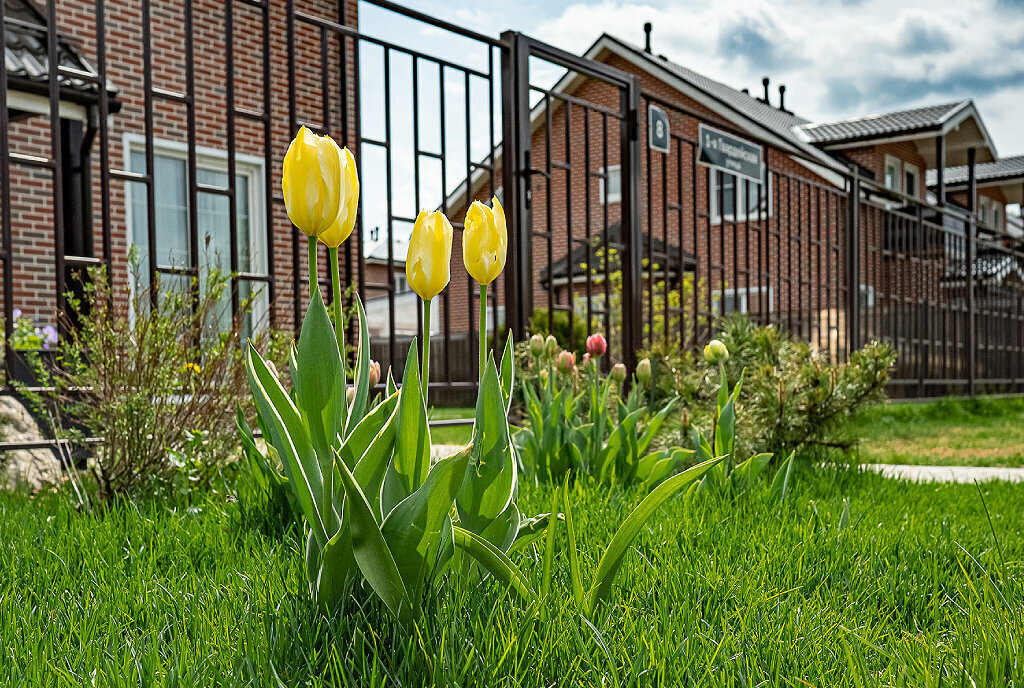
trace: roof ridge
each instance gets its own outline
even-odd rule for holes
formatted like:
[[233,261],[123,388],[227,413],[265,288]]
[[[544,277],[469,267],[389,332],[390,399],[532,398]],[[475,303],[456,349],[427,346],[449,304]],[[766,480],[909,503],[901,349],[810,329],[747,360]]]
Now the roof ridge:
[[924,105],[896,110],[886,111],[834,120],[809,122],[800,126],[804,129],[813,129],[818,127],[876,119],[901,114],[905,114],[918,111],[935,108],[953,108],[940,119],[943,120],[951,114],[973,101],[970,99],[928,105]]

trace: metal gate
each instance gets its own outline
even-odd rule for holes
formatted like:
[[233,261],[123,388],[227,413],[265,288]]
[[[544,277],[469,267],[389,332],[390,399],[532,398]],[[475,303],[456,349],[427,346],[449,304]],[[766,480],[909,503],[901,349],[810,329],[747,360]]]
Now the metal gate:
[[[609,336],[612,354],[632,368],[640,341],[640,279],[638,186],[640,157],[638,122],[640,91],[638,78],[602,63],[579,57],[513,31],[501,35],[509,51],[503,66],[505,97],[504,141],[511,164],[505,166],[504,182],[514,221],[514,241],[506,289],[519,308],[512,328],[521,336],[527,332],[530,313],[537,307],[546,309],[548,330],[554,329],[557,314],[564,313],[571,339],[579,316],[585,317],[586,331],[601,327]],[[531,78],[540,66],[563,72],[554,86],[540,86]],[[609,208],[616,167],[619,198],[618,208]],[[573,80],[586,80],[584,87],[571,93],[561,86]],[[577,308],[577,293],[583,298],[582,308]]]

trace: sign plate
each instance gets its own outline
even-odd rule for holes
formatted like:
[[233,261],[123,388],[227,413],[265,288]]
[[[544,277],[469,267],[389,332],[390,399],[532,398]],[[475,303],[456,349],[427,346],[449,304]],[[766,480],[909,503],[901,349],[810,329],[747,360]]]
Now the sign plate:
[[670,151],[670,129],[668,115],[663,109],[653,104],[649,104],[649,118],[648,122],[649,142],[649,147],[653,150],[668,154]]
[[697,163],[746,178],[761,184],[763,176],[763,150],[761,146],[706,125],[699,124],[698,138],[699,146]]

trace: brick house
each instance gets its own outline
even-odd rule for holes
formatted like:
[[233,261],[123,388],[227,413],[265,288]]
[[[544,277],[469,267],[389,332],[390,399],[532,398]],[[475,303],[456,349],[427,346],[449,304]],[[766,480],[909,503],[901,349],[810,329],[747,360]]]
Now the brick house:
[[[304,252],[285,214],[279,191],[281,160],[296,126],[304,122],[352,147],[393,144],[358,132],[355,67],[363,46],[343,29],[358,26],[357,3],[297,0],[290,19],[283,3],[228,3],[205,0],[150,8],[147,55],[144,6],[128,0],[108,0],[102,35],[90,0],[68,1],[59,14],[61,123],[53,130],[48,119],[45,15],[29,0],[5,0],[9,132],[13,306],[43,321],[53,318],[58,248],[68,257],[65,281],[77,266],[108,260],[116,283],[126,284],[129,246],[139,247],[144,265],[152,256],[167,281],[180,281],[216,263],[237,269],[240,294],[258,292],[256,318],[271,316],[284,329],[295,325],[304,300]],[[948,242],[939,241],[943,221],[926,216],[932,240],[917,246],[901,228],[919,200],[968,208],[966,189],[968,151],[973,149],[980,226],[1007,233],[1006,205],[1021,201],[1023,157],[1000,159],[971,100],[830,122],[811,122],[785,108],[783,86],[774,103],[766,80],[761,98],[708,78],[652,51],[606,33],[583,56],[639,77],[643,105],[662,108],[671,133],[667,154],[642,147],[639,174],[643,313],[648,340],[677,333],[691,343],[704,336],[711,317],[738,310],[785,325],[823,349],[844,350],[849,290],[858,289],[865,316],[877,317],[886,298],[947,298],[937,285],[951,273]],[[622,244],[622,179],[617,88],[570,72],[550,88],[532,88],[532,230],[529,235],[532,306],[586,318],[597,328],[614,329],[608,286]],[[344,280],[363,289],[374,333],[407,336],[417,330],[415,299],[404,289],[404,234],[414,216],[390,208],[384,225],[345,244]],[[446,346],[434,345],[435,354],[472,361],[478,293],[461,264],[461,225],[467,198],[465,178],[457,189],[420,202],[445,209],[456,228],[451,287],[435,302]],[[701,127],[712,127],[761,150],[762,174],[744,179],[698,162]],[[847,191],[852,167],[865,182],[859,227],[861,284],[845,285]],[[501,141],[485,156],[466,159],[470,199],[502,198]],[[80,156],[61,167],[79,176],[63,179],[63,218],[54,218],[54,188],[44,160],[58,150]],[[692,298],[671,308],[654,293],[689,281]],[[506,281],[496,281],[487,329],[503,322]],[[231,197],[235,199],[237,253],[231,255]],[[103,165],[112,171],[105,193],[96,193]],[[97,34],[105,36],[106,62],[97,65]],[[423,157],[438,158],[416,141],[416,175]],[[52,130],[78,136],[55,148]],[[99,219],[108,213],[111,235],[105,243]],[[649,118],[641,116],[638,137],[647,142]],[[190,139],[196,144],[194,173],[187,153]],[[379,184],[364,178],[364,213],[368,193]],[[294,33],[294,54],[281,37]],[[92,202],[73,203],[74,189]],[[226,110],[234,108],[232,137]]]
[[[644,285],[655,281],[658,264],[683,266],[708,293],[695,299],[691,321],[738,309],[786,325],[822,347],[842,348],[844,316],[839,284],[846,248],[838,219],[847,211],[841,197],[851,167],[872,184],[861,219],[861,305],[877,316],[885,296],[911,296],[925,284],[928,295],[936,296],[945,258],[934,252],[928,264],[913,266],[900,244],[902,233],[888,214],[916,200],[967,207],[961,177],[972,148],[980,169],[996,164],[996,151],[978,111],[971,101],[908,109],[832,122],[811,122],[784,108],[784,86],[773,104],[766,79],[761,98],[722,84],[621,39],[605,33],[583,55],[639,77],[645,100],[666,108],[673,141],[668,154],[643,150],[639,176],[641,219],[645,243],[640,252],[645,262]],[[615,243],[620,216],[619,138],[608,134],[606,113],[617,108],[618,92],[602,82],[567,73],[547,94],[537,88],[532,124],[533,175],[532,186],[534,307],[598,315],[596,327],[608,327],[600,286],[580,303],[585,279],[567,279],[569,261],[576,276],[584,265],[596,265],[587,246]],[[760,184],[694,165],[699,126],[711,123],[762,147],[765,172]],[[1005,218],[1005,204],[1018,201],[998,188],[979,185],[982,206]],[[926,173],[937,179],[940,160],[947,167],[948,183],[942,200],[926,186]],[[458,215],[464,207],[460,194],[446,202]],[[641,117],[640,141],[647,141],[647,118]],[[678,212],[688,202],[696,212]],[[942,243],[936,234],[932,248]]]
[[[265,321],[274,307],[279,327],[292,327],[295,310],[293,232],[280,199],[280,165],[294,130],[290,118],[287,44],[279,38],[294,29],[296,123],[309,123],[352,147],[353,79],[335,80],[326,94],[322,94],[321,67],[351,78],[353,41],[333,32],[321,38],[319,26],[298,20],[290,30],[283,3],[233,3],[229,23],[224,2],[152,3],[147,27],[142,5],[134,0],[107,0],[103,23],[106,61],[98,65],[98,18],[91,0],[62,3],[57,17],[62,70],[79,69],[82,80],[60,71],[62,155],[63,218],[56,218],[52,175],[44,161],[53,154],[48,98],[47,15],[30,0],[5,0],[10,168],[9,193],[0,203],[11,202],[13,307],[38,320],[52,323],[58,302],[55,284],[76,282],[74,271],[109,257],[113,283],[123,287],[128,279],[129,245],[138,246],[143,275],[150,255],[146,185],[153,186],[155,258],[165,283],[179,282],[216,264],[242,273],[237,286],[242,297],[256,292],[254,318]],[[357,2],[295,0],[296,11],[357,26]],[[230,256],[230,195],[236,199],[238,255]],[[108,118],[101,123],[96,83],[105,70]],[[229,48],[232,54],[233,146],[228,144]],[[195,198],[191,197],[188,141],[195,140]],[[58,276],[55,256],[61,246],[67,258],[65,274]],[[106,160],[110,170],[109,187],[100,192],[101,164]],[[100,217],[109,211],[111,234],[105,247]],[[152,110],[152,151],[147,151],[147,107]],[[234,150],[235,183],[228,183],[229,150]],[[197,224],[198,245],[189,242],[189,224]],[[272,272],[277,292],[270,295],[267,278]],[[147,156],[152,153],[152,179],[147,181]],[[186,69],[190,49],[195,57],[192,73]],[[148,57],[143,48],[148,33],[151,48]],[[194,40],[186,41],[190,21]]]

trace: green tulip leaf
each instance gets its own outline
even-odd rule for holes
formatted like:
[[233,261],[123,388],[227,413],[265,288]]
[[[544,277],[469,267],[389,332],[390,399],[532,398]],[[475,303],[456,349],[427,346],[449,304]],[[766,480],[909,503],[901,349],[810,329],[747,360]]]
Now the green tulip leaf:
[[357,294],[355,300],[357,310],[359,327],[359,340],[357,352],[357,356],[354,398],[349,413],[345,432],[345,436],[352,432],[354,427],[362,420],[365,413],[370,391],[369,387],[370,365],[370,352],[369,331],[365,311],[361,300]]
[[505,406],[498,375],[493,358],[488,358],[477,399],[476,416],[473,433],[473,446],[471,465],[456,501],[460,520],[464,528],[479,534],[508,507],[512,500],[517,480],[517,472],[505,412]]
[[313,531],[321,548],[329,538],[323,514],[333,506],[325,496],[323,480],[318,460],[308,433],[294,404],[255,348],[250,344],[246,359],[247,372],[253,397],[261,417],[266,423],[271,435],[268,439],[277,449],[284,465],[288,467],[290,480],[302,512]]
[[420,379],[416,340],[413,338],[407,357],[398,404],[398,428],[394,464],[394,471],[399,479],[402,489],[402,499],[413,493],[425,481],[430,465],[430,438],[428,420],[423,398],[420,392]]
[[467,448],[459,453],[441,460],[431,469],[422,485],[392,510],[384,521],[381,530],[404,582],[406,590],[410,591],[414,602],[419,599],[420,588],[437,558],[443,526],[449,514],[456,495],[464,479],[469,461],[471,447]]
[[678,491],[698,478],[721,461],[723,457],[717,457],[696,465],[666,480],[653,490],[630,514],[616,532],[602,556],[588,596],[587,611],[592,614],[598,602],[609,595],[615,577],[625,557],[634,538],[662,504]]
[[340,470],[346,493],[345,507],[351,532],[352,550],[359,569],[366,580],[392,613],[406,626],[411,619],[411,609],[409,599],[401,574],[374,516],[370,506],[351,472],[342,460],[338,459],[336,463]]
[[536,594],[532,589],[528,580],[509,558],[492,544],[485,539],[473,533],[458,526],[453,526],[455,545],[470,555],[479,563],[498,581],[510,587],[524,600],[531,603],[537,600]]

